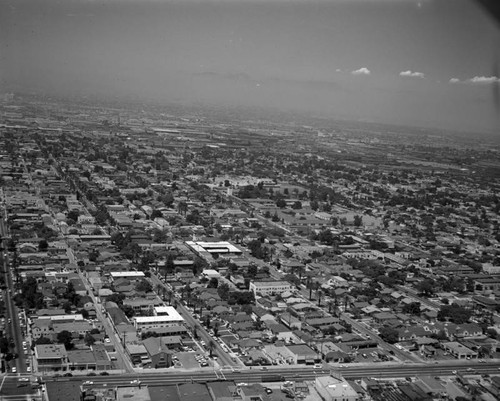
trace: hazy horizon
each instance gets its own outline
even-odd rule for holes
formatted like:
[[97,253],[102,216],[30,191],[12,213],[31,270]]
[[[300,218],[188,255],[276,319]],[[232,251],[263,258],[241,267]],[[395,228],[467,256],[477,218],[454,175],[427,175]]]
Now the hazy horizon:
[[299,1],[275,0],[205,0],[93,0],[4,0],[0,5],[0,91],[34,91],[51,95],[136,97],[168,102],[201,103],[217,106],[259,107],[301,111],[336,118],[415,126],[491,132],[500,129],[500,115],[495,103],[494,87],[499,85],[497,66],[500,59],[500,33],[497,25],[475,2],[467,0],[321,0]]

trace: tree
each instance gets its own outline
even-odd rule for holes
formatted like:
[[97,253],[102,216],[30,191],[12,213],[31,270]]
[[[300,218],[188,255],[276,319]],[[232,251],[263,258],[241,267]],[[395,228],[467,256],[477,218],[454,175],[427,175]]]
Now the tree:
[[88,254],[88,258],[90,262],[96,262],[98,257],[100,256],[100,253],[98,249],[92,249]]
[[162,212],[160,210],[154,209],[151,214],[151,220],[154,220],[156,218],[162,218],[163,216]]
[[203,258],[196,256],[193,262],[193,273],[195,276],[199,274],[205,269],[208,267],[208,263]]
[[289,273],[283,277],[283,281],[284,280],[296,286],[299,286],[300,284],[300,280],[295,274]]
[[432,295],[434,292],[434,288],[435,284],[434,280],[430,279],[425,279],[421,281],[416,285],[416,288],[422,295],[427,297]]
[[114,293],[106,297],[106,301],[115,303],[119,306],[123,304],[123,300],[125,299],[125,295],[120,293]]
[[295,201],[292,206],[292,209],[302,209],[302,203],[299,201]]
[[63,330],[57,334],[57,339],[58,343],[60,343],[64,344],[64,345],[67,350],[71,350],[74,346],[73,342],[71,341],[73,340],[72,335],[69,331],[65,330]]
[[408,304],[403,305],[402,312],[405,313],[419,316],[421,312],[421,303],[419,302],[412,302]]
[[276,206],[280,208],[281,208],[281,209],[286,207],[286,203],[285,199],[281,198],[279,198],[276,202]]
[[42,252],[43,252],[47,250],[49,245],[47,241],[48,240],[43,239],[39,241],[38,246],[38,250]]
[[63,308],[66,314],[70,314],[72,310],[72,306],[71,302],[67,301],[68,302],[64,302],[62,306],[62,310]]
[[210,341],[209,339],[208,346],[210,354],[211,359],[213,356],[213,350],[214,350],[216,345],[215,344],[214,340],[211,339]]
[[93,345],[95,342],[96,341],[94,337],[90,333],[86,333],[84,339],[86,345],[89,346]]
[[256,265],[250,264],[247,269],[248,275],[249,277],[254,278],[256,277],[258,270]]
[[230,290],[229,285],[226,283],[220,283],[222,284],[218,285],[217,292],[220,297],[222,300],[226,300],[229,298],[229,294]]
[[152,292],[153,288],[151,283],[147,280],[145,279],[143,279],[137,283],[135,287],[136,291],[141,292],[145,292],[147,293]]
[[356,227],[360,227],[362,224],[362,216],[356,215],[354,217],[354,224]]
[[217,278],[213,277],[212,277],[209,282],[207,286],[207,288],[217,288],[219,283]]
[[8,353],[9,351],[9,343],[8,339],[2,336],[1,338],[0,336],[0,352],[4,354]]
[[456,324],[462,324],[468,322],[472,315],[472,311],[459,305],[455,304],[449,305],[442,305],[439,311],[437,316],[438,320],[444,321],[445,320],[449,320]]
[[77,222],[79,217],[80,213],[78,210],[74,209],[67,213],[67,218],[75,222]]
[[397,329],[390,327],[382,327],[379,332],[379,336],[385,341],[390,344],[394,344],[398,342],[399,340],[399,333]]
[[135,312],[132,306],[130,305],[126,305],[122,304],[121,306],[120,304],[120,308],[128,318],[132,318],[135,314]]
[[43,337],[41,337],[34,341],[35,346],[36,345],[53,344],[53,341],[51,339],[41,336]]

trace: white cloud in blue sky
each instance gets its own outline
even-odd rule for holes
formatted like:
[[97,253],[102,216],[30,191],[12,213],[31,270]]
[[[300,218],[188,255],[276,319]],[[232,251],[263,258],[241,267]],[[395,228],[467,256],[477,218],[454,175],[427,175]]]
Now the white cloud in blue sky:
[[408,71],[404,71],[400,72],[399,76],[404,77],[421,78],[425,78],[425,74],[421,72],[414,72],[410,70],[406,70]]
[[455,84],[461,83],[466,84],[480,84],[478,85],[485,84],[500,83],[500,78],[499,78],[495,76],[473,76],[475,77],[469,79],[463,80],[461,80],[457,78],[451,78],[448,83]]
[[364,67],[361,68],[356,70],[354,70],[350,73],[353,75],[370,75],[371,73],[371,72],[368,68]]

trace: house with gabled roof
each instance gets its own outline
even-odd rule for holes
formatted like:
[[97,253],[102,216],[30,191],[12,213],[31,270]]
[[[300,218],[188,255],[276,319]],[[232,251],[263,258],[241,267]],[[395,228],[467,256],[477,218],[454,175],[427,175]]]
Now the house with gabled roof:
[[150,337],[142,341],[142,343],[146,349],[150,359],[152,368],[167,368],[172,366],[172,352],[169,348],[167,344],[170,340],[170,337],[162,338],[164,337]]

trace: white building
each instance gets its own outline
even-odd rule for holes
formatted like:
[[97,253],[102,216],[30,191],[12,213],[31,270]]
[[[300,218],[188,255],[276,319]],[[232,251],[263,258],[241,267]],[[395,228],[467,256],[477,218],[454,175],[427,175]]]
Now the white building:
[[263,295],[263,296],[273,294],[281,293],[287,291],[291,291],[295,288],[292,284],[286,281],[270,281],[254,282],[252,281],[249,286],[249,290],[253,292],[256,296],[258,292]]
[[183,324],[184,320],[174,307],[170,306],[159,306],[154,308],[154,312],[155,316],[138,316],[133,318],[133,322],[136,329],[145,331],[149,330],[153,330],[157,328],[169,327],[176,325]]
[[315,383],[315,387],[317,391],[321,396],[323,400],[328,401],[356,401],[360,398],[357,392],[351,387],[347,381],[340,377],[326,376],[321,376],[316,378]]
[[204,269],[201,275],[209,279],[214,278],[220,279],[221,275],[218,271],[211,269]]
[[135,280],[140,279],[145,277],[145,276],[144,272],[140,271],[122,271],[120,272],[110,272],[110,275],[113,281],[122,278],[127,279],[131,279]]

